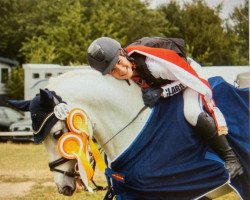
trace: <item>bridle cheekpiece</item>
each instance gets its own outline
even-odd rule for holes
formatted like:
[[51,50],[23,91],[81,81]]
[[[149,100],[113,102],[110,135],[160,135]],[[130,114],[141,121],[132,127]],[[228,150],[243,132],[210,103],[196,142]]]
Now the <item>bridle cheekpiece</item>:
[[[90,130],[91,126],[89,118],[85,112],[82,109],[78,108],[69,109],[68,105],[64,103],[60,103],[55,106],[54,111],[55,116],[59,119],[65,121],[70,132],[62,133],[59,138],[57,142],[57,148],[59,153],[62,157],[50,163],[49,164],[50,170],[65,174],[70,177],[81,177],[82,181],[89,192],[93,191],[91,187],[88,186],[89,181],[93,178],[94,172],[89,160],[90,157],[89,152],[89,148],[96,163],[97,168],[102,171],[106,169],[106,165],[98,149],[90,136]],[[72,172],[66,172],[55,168],[60,165],[72,159],[76,159],[78,168],[78,171]]]

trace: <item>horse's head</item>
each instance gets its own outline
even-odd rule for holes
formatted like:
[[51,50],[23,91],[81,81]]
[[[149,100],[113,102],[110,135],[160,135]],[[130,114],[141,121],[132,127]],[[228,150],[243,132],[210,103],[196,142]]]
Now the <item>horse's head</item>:
[[[54,178],[56,184],[58,188],[59,193],[69,196],[72,195],[75,190],[76,186],[74,169],[75,165],[75,161],[66,159],[61,157],[58,152],[57,147],[57,142],[59,138],[64,132],[69,132],[65,122],[57,118],[54,113],[54,108],[56,104],[62,102],[62,99],[54,92],[44,89],[46,90],[40,90],[40,94],[39,94],[30,101],[19,101],[15,100],[10,102],[13,106],[23,111],[28,111],[31,113],[32,125],[34,132],[34,141],[37,145],[43,142],[49,155],[49,166],[51,171],[55,171]],[[67,178],[64,177],[67,176]]]
[[[30,101],[11,101],[12,105],[21,110],[30,112],[34,131],[34,137],[35,143],[44,143],[49,155],[50,169],[55,172],[54,177],[59,192],[65,195],[72,195],[76,187],[76,182],[74,178],[74,171],[76,160],[67,161],[61,158],[59,153],[57,144],[58,138],[62,138],[64,133],[69,131],[69,127],[64,120],[60,120],[55,116],[54,108],[61,102],[66,101],[71,107],[84,109],[91,121],[88,125],[90,130],[90,134],[94,136],[99,145],[103,148],[109,160],[113,160],[125,150],[129,146],[145,124],[151,111],[148,109],[136,117],[144,106],[141,96],[141,90],[133,81],[129,84],[125,81],[119,81],[108,75],[103,77],[99,72],[92,70],[75,70],[64,74],[55,78],[50,79],[48,86],[49,90],[40,90],[40,93]],[[81,175],[81,170],[78,171]]]

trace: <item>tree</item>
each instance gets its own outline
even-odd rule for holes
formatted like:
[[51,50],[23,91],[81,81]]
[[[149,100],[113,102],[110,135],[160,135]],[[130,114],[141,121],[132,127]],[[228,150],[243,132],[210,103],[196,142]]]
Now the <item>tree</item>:
[[236,21],[236,26],[225,28],[224,23],[219,16],[222,5],[212,9],[206,4],[204,0],[195,0],[182,6],[173,1],[156,9],[150,9],[145,1],[135,0],[66,0],[0,0],[0,55],[6,57],[13,59],[18,59],[19,63],[35,62],[38,63],[55,63],[64,65],[79,64],[86,63],[86,52],[89,45],[94,39],[103,36],[110,36],[119,41],[124,46],[143,36],[155,36],[178,37],[185,39],[188,54],[193,57],[203,64],[218,65],[223,65],[244,64],[247,60],[247,45],[249,40],[248,33],[248,0],[243,10],[239,8],[231,18]]
[[40,22],[39,26],[40,34],[35,35],[24,43],[21,49],[22,54],[26,56],[26,61],[32,63],[36,62],[43,63],[58,63],[66,65],[70,63],[79,62],[79,63],[83,61],[82,56],[86,48],[85,43],[85,39],[84,34],[87,32],[86,21],[83,14],[85,8],[81,7],[80,1],[54,1],[50,2],[45,0],[39,2],[38,6],[38,10],[39,16],[35,16],[35,18],[39,18],[44,15],[44,19]]
[[229,25],[228,30],[228,32],[233,33],[237,37],[236,42],[237,49],[239,49],[238,52],[237,59],[236,57],[237,64],[242,65],[249,65],[249,0],[245,0],[244,6],[242,6],[236,7],[230,17],[230,18],[233,22],[233,24],[231,28]]
[[19,50],[22,46],[22,42],[24,42],[25,38],[29,38],[34,33],[30,25],[35,22],[30,20],[31,13],[36,10],[35,7],[38,0],[21,0],[23,1],[15,0],[0,0],[0,25],[1,23],[0,30],[0,56],[15,59],[19,59],[20,63],[24,62],[24,58],[22,56],[19,52]]
[[176,1],[172,1],[168,4],[164,5],[164,4],[158,8],[158,10],[164,17],[167,22],[168,25],[167,32],[163,32],[166,37],[170,37],[183,38],[183,35],[180,30],[181,19],[182,11],[181,7]]
[[162,36],[162,30],[166,28],[166,23],[163,17],[157,11],[148,9],[146,4],[143,3],[138,0],[126,0],[128,1],[118,0],[100,1],[94,0],[90,1],[86,0],[62,1],[52,1],[42,0],[38,2],[37,8],[37,12],[32,15],[33,21],[40,22],[35,25],[38,27],[39,31],[35,31],[36,34],[24,42],[21,51],[25,57],[27,62],[58,63],[65,65],[68,65],[72,63],[86,63],[86,52],[89,45],[94,39],[103,36],[110,36],[119,41],[123,46],[145,35],[153,35]]
[[24,99],[24,73],[23,69],[19,66],[19,67],[12,68],[12,69],[6,84],[5,85],[5,90],[9,99]]
[[183,38],[186,42],[186,49],[188,54],[204,65],[232,65],[236,64],[237,49],[231,49],[230,47],[235,46],[235,39],[233,34],[228,34],[224,28],[222,19],[219,17],[219,13],[223,5],[219,5],[214,9],[210,8],[205,2],[204,0],[194,0],[190,3],[185,3],[182,7],[175,2],[177,1],[173,1],[169,4],[163,6],[158,9],[164,14],[166,19],[172,27],[170,33],[164,35],[168,37],[179,37]]
[[166,27],[166,23],[163,16],[155,10],[148,9],[147,5],[138,0],[129,0],[125,1],[121,0],[111,0],[107,1],[97,1],[94,9],[89,19],[91,30],[91,41],[99,37],[104,36],[110,36],[120,41],[122,46],[126,45],[141,37],[146,36],[163,36],[162,32]]

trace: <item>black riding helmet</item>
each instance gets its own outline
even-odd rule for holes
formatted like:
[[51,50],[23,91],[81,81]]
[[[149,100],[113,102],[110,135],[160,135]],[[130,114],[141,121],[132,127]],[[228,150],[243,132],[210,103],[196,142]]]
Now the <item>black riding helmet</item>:
[[114,67],[118,60],[119,54],[120,56],[120,51],[122,48],[120,44],[120,43],[113,39],[108,37],[102,37],[93,41],[90,45],[87,51],[87,59],[90,66],[95,69],[99,71],[104,75],[110,73]]

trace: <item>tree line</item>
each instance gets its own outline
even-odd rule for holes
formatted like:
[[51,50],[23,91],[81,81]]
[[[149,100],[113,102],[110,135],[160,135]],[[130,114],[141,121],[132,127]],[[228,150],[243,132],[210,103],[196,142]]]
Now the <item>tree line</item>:
[[[219,15],[223,5],[219,4],[216,8],[212,8],[207,5],[204,0],[194,0],[190,3],[186,3],[181,5],[176,1],[172,1],[167,4],[163,4],[154,9],[149,6],[149,1],[130,0],[30,0],[0,0],[0,56],[16,60],[20,63],[54,63],[64,65],[77,65],[86,63],[86,52],[89,45],[94,39],[103,36],[109,36],[119,41],[123,47],[144,36],[176,37],[185,39],[186,45],[186,53],[203,65],[249,65],[249,0],[245,0],[243,5],[235,8],[228,19],[221,19]],[[20,73],[14,71],[15,75]],[[7,84],[9,88],[11,84]]]

